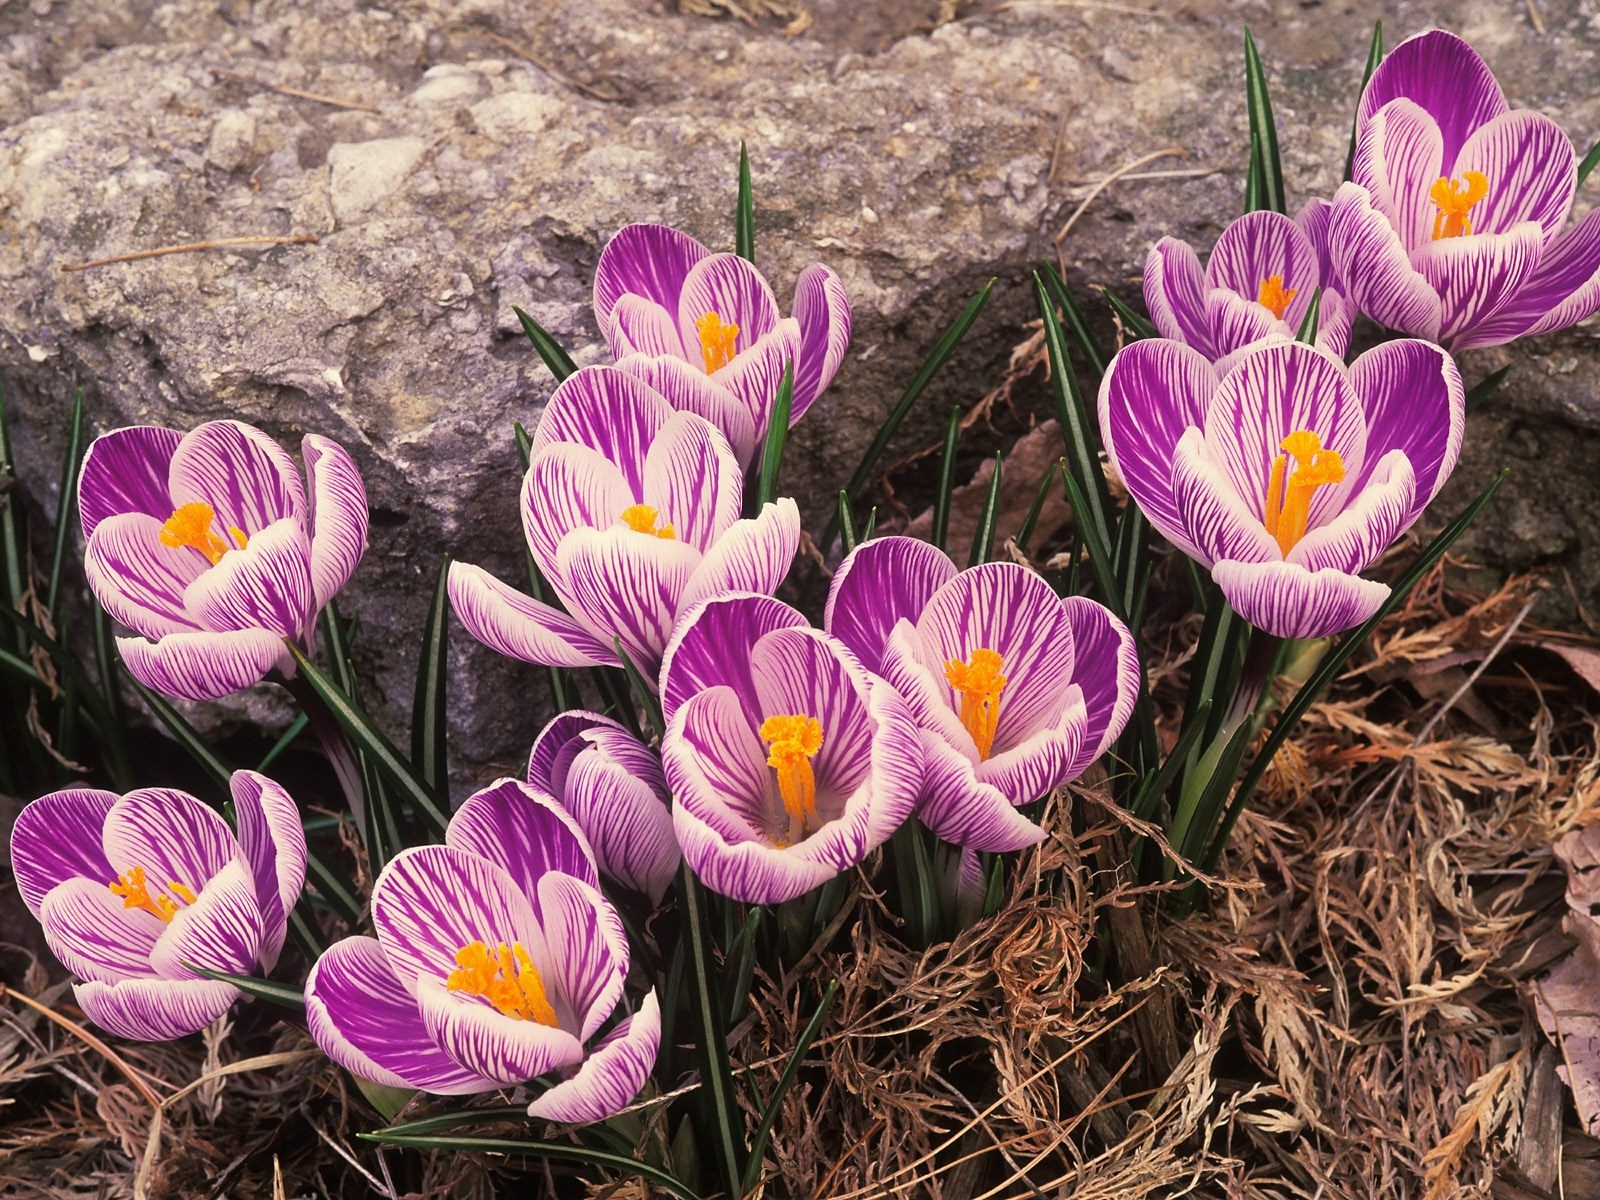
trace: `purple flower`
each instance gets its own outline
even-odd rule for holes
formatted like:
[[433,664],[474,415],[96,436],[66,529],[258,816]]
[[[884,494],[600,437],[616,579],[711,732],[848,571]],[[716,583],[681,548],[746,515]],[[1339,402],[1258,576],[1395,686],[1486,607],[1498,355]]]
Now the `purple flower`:
[[1564,232],[1576,187],[1576,156],[1570,139],[1552,120],[1534,112],[1510,109],[1488,66],[1464,41],[1449,33],[1434,29],[1403,42],[1378,66],[1361,100],[1353,177],[1334,196],[1329,235],[1332,256],[1354,306],[1388,328],[1437,342],[1455,351],[1493,345],[1570,326],[1600,309],[1600,209]]
[[560,714],[543,729],[534,742],[528,768],[528,783],[554,797],[585,834],[602,873],[659,903],[673,879],[682,858],[673,831],[669,792],[659,759],[634,734],[610,718],[590,712],[572,711]]
[[1045,832],[1016,810],[1081,774],[1122,732],[1138,695],[1139,671],[1134,642],[1125,627],[1103,606],[1081,597],[1060,598],[1039,575],[1016,563],[993,562],[962,571],[938,548],[911,538],[888,537],[863,543],[847,557],[831,582],[825,628],[903,693],[921,728],[928,775],[918,816],[938,837],[961,847],[990,851],[1014,850],[1041,840]]
[[662,741],[662,759],[675,802],[673,821],[685,860],[709,888],[749,903],[777,903],[798,897],[864,860],[913,812],[922,781],[922,750],[910,711],[891,685],[869,673],[840,641],[812,628],[800,613],[771,597],[743,594],[711,598],[686,615],[664,657],[660,689],[668,726]]
[[373,887],[372,916],[376,937],[351,936],[330,947],[312,968],[305,989],[309,1033],[328,1056],[355,1075],[378,1083],[444,1094],[466,1094],[501,1089],[554,1071],[565,1076],[531,1102],[529,1114],[574,1124],[602,1119],[624,1108],[644,1086],[659,1047],[660,1018],[653,990],[634,1013],[602,1034],[623,996],[630,951],[619,917],[599,892],[592,852],[574,822],[549,796],[519,781],[503,779],[467,799],[448,826],[445,844],[405,849],[386,866]]
[[1317,343],[1342,358],[1350,338],[1351,314],[1341,296],[1326,256],[1327,201],[1312,201],[1294,220],[1273,211],[1252,212],[1232,222],[1218,239],[1203,271],[1194,248],[1176,237],[1164,237],[1149,251],[1144,268],[1144,297],[1153,322],[1164,337],[1181,341],[1217,362],[1264,338],[1294,339],[1315,293],[1321,287]]
[[756,518],[739,520],[745,479],[724,435],[700,416],[674,410],[667,400],[635,376],[609,366],[582,369],[557,387],[533,439],[522,495],[523,528],[533,557],[567,612],[537,602],[473,565],[453,563],[448,582],[453,609],[472,635],[506,656],[556,666],[619,665],[614,636],[646,677],[653,676],[677,616],[698,600],[727,590],[773,591],[789,571],[801,532],[798,509],[788,497],[769,503]]
[[290,455],[261,431],[233,420],[205,423],[187,434],[148,425],[116,430],[95,440],[83,464],[79,493],[87,578],[98,600],[113,618],[142,636],[117,639],[125,664],[135,678],[156,691],[187,699],[215,699],[259,681],[274,668],[293,670],[285,641],[304,641],[318,613],[355,570],[365,548],[368,519],[365,489],[355,465],[342,446],[312,434],[302,440],[306,482]]
[[20,896],[41,924],[52,953],[83,982],[73,985],[79,1007],[93,1022],[116,1035],[137,1040],[167,1040],[198,1031],[223,1014],[241,994],[233,985],[207,978],[186,964],[237,975],[271,970],[283,945],[289,913],[302,890],[307,849],[296,804],[279,785],[253,771],[238,771],[230,779],[238,826],[236,834],[215,811],[187,793],[155,787],[123,795],[82,787],[53,792],[29,804],[18,817],[11,838],[12,864]]
[[1173,340],[1153,339],[1132,343],[1116,355],[1102,383],[1099,404],[1103,441],[1113,465],[1152,524],[1184,552],[1207,566],[1229,602],[1246,620],[1280,637],[1323,637],[1351,628],[1370,617],[1390,594],[1387,586],[1359,578],[1414,521],[1441,488],[1457,461],[1464,425],[1464,393],[1452,357],[1427,342],[1409,339],[1380,344],[1347,367],[1330,355],[1299,342],[1270,344],[1244,353],[1221,378],[1203,355]]
[[666,397],[674,408],[707,418],[725,434],[742,466],[749,468],[764,438],[786,365],[793,361],[795,374],[790,419],[793,424],[829,385],[849,346],[851,309],[838,275],[823,265],[810,266],[797,278],[792,317],[782,317],[770,286],[755,267],[735,254],[712,252],[688,235],[663,225],[637,224],[624,227],[606,246],[595,273],[595,316],[619,367],[639,376]]

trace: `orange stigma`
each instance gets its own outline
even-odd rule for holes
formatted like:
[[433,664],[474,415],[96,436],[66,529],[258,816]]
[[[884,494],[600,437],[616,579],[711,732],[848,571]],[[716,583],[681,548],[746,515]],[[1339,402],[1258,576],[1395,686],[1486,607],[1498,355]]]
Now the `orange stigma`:
[[759,728],[759,737],[771,745],[767,763],[774,768],[784,808],[788,818],[786,833],[774,843],[786,847],[802,840],[813,831],[817,815],[815,774],[810,760],[821,750],[823,731],[820,720],[802,715],[779,715],[766,718]]
[[1449,177],[1440,177],[1429,187],[1428,198],[1438,208],[1432,231],[1432,239],[1471,235],[1473,230],[1469,217],[1471,209],[1487,195],[1489,185],[1486,177],[1478,171],[1463,171],[1459,185]]
[[992,751],[997,728],[1000,695],[1007,682],[1002,655],[992,650],[980,647],[974,650],[966,663],[954,658],[945,663],[945,679],[961,696],[960,719],[976,744],[980,759],[987,759]]
[[647,534],[664,539],[674,539],[676,534],[672,523],[658,524],[658,512],[654,507],[643,504],[635,504],[624,510],[620,515],[621,522],[633,531]]
[[1259,304],[1271,311],[1278,320],[1283,320],[1287,309],[1298,293],[1298,289],[1284,289],[1282,275],[1272,275],[1263,280],[1259,286],[1257,300]]
[[122,898],[124,909],[136,909],[148,912],[169,924],[177,912],[177,906],[193,904],[197,897],[193,890],[179,881],[168,881],[166,889],[170,896],[159,890],[152,896],[144,867],[135,867],[107,886],[113,894]]
[[715,311],[704,314],[694,323],[699,337],[706,374],[711,374],[728,365],[737,354],[736,340],[739,333],[739,325],[724,322]]
[[459,949],[454,957],[458,968],[445,981],[450,992],[462,992],[488,1000],[501,1013],[518,1020],[530,1020],[551,1027],[559,1026],[557,1016],[549,1001],[540,975],[521,943],[500,943],[492,949],[483,941],[475,941]]
[[[1289,434],[1280,444],[1284,453],[1277,456],[1272,465],[1264,511],[1264,523],[1269,534],[1273,535],[1285,557],[1306,532],[1311,499],[1317,488],[1341,482],[1345,475],[1341,456],[1337,452],[1322,448],[1319,436],[1311,430],[1299,430]],[[1294,460],[1294,470],[1289,470],[1289,458]]]
[[[175,510],[161,528],[159,537],[162,544],[170,548],[191,548],[200,552],[214,565],[233,547],[213,530],[215,514],[211,506],[196,500],[182,505]],[[246,534],[237,527],[230,527],[228,532],[239,549],[245,549],[248,540]]]

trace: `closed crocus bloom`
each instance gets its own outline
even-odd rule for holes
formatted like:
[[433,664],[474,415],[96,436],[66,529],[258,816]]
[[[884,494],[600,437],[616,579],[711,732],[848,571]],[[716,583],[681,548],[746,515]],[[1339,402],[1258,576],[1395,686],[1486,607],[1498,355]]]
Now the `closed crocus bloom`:
[[985,851],[1014,850],[1041,840],[1045,832],[1016,809],[1078,776],[1119,737],[1137,699],[1139,672],[1135,646],[1126,628],[1104,607],[1083,597],[1060,598],[1038,574],[1016,563],[987,563],[961,572],[943,552],[924,542],[901,536],[864,542],[847,557],[834,577],[827,603],[825,626],[866,664],[900,689],[921,726],[928,775],[918,816],[939,837],[958,846]]
[[1455,351],[1503,343],[1567,327],[1600,310],[1600,209],[1566,230],[1576,186],[1576,155],[1570,139],[1552,120],[1531,111],[1510,109],[1488,66],[1463,40],[1437,29],[1402,42],[1379,66],[1362,95],[1352,180],[1334,196],[1329,238],[1332,256],[1354,306],[1388,328],[1438,342]]
[[195,797],[171,789],[142,788],[124,795],[78,787],[48,794],[23,808],[11,835],[11,857],[19,895],[41,923],[50,950],[81,982],[73,985],[78,1005],[97,1026],[135,1040],[167,1040],[198,1031],[222,1015],[242,994],[230,984],[205,977],[190,965],[236,975],[270,970],[276,962],[305,874],[306,847],[297,805],[278,784],[252,771],[239,771],[230,780],[238,831]]
[[318,959],[306,982],[308,1031],[326,1054],[355,1075],[385,1085],[451,1095],[497,1090],[556,1071],[564,1077],[532,1101],[529,1114],[574,1124],[604,1119],[630,1104],[649,1075],[659,1046],[660,1018],[654,992],[603,1037],[595,1037],[621,1003],[630,953],[619,917],[598,891],[595,864],[583,835],[550,796],[509,778],[471,796],[451,819],[444,844],[405,849],[386,866],[373,887],[372,916],[376,937],[354,936],[334,944]]
[[714,891],[750,903],[777,903],[796,898],[856,865],[887,839],[914,810],[922,780],[922,750],[910,710],[890,685],[866,671],[841,642],[811,627],[800,613],[771,597],[743,594],[710,599],[686,615],[666,653],[660,685],[668,726],[662,741],[662,759],[675,803],[673,821],[686,863]]
[[1144,296],[1153,323],[1164,337],[1182,341],[1216,362],[1262,339],[1293,340],[1320,287],[1317,344],[1342,357],[1349,341],[1351,318],[1324,256],[1327,202],[1312,202],[1294,220],[1273,211],[1252,212],[1230,223],[1216,243],[1203,270],[1194,248],[1176,237],[1163,237],[1150,251],[1144,267]]
[[157,692],[188,699],[215,699],[259,681],[274,669],[293,670],[286,642],[305,642],[320,610],[353,573],[364,551],[368,524],[366,493],[355,464],[337,442],[312,434],[301,441],[306,478],[278,443],[251,426],[225,419],[201,425],[189,433],[149,426],[122,428],[95,439],[83,464],[79,490],[87,578],[98,600],[112,617],[141,636],[117,639],[125,663],[135,678]]
[[659,903],[672,881],[681,859],[672,824],[669,793],[658,757],[632,732],[613,719],[590,712],[572,711],[560,714],[541,731],[533,744],[528,770],[528,783],[555,798],[585,833],[601,873]]
[[1439,347],[1413,338],[1388,342],[1361,355],[1351,366],[1302,343],[1273,344],[1247,351],[1224,377],[1199,352],[1167,339],[1135,341],[1116,355],[1102,383],[1099,406],[1103,441],[1113,465],[1152,524],[1183,551],[1208,567],[1229,603],[1245,619],[1278,637],[1322,637],[1354,627],[1372,615],[1390,594],[1388,586],[1358,577],[1414,522],[1447,479],[1457,460],[1464,426],[1464,393],[1454,360]]
[[842,285],[832,269],[811,265],[797,279],[791,317],[782,317],[770,286],[753,265],[735,253],[713,253],[688,234],[654,223],[625,226],[607,245],[597,267],[594,292],[595,317],[619,366],[647,381],[680,410],[696,413],[712,422],[727,436],[742,466],[748,469],[766,433],[786,365],[795,365],[790,423],[794,423],[827,387],[843,359],[850,339],[851,309]]
[[523,527],[532,556],[568,612],[535,601],[474,566],[453,563],[448,583],[453,609],[471,634],[504,655],[554,666],[621,665],[612,640],[619,637],[633,663],[652,678],[677,616],[701,598],[729,590],[774,591],[788,571],[799,543],[800,521],[794,500],[780,497],[751,519],[739,519],[745,479],[725,437],[707,420],[674,408],[643,381],[616,368],[594,367],[575,372],[552,395],[533,440],[522,495]]

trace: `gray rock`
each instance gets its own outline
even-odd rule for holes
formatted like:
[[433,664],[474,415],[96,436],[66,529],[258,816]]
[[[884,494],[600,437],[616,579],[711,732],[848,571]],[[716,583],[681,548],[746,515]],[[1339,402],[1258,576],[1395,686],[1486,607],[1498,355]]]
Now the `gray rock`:
[[[535,422],[551,382],[520,334],[511,306],[523,306],[587,362],[604,360],[589,309],[589,278],[605,237],[629,220],[667,220],[719,247],[729,246],[738,142],[750,144],[760,227],[756,256],[783,296],[806,263],[825,260],[839,271],[857,307],[853,355],[792,441],[785,476],[819,527],[837,488],[938,331],[991,274],[1003,280],[982,322],[896,443],[896,455],[934,442],[951,403],[972,404],[997,378],[1033,311],[1026,272],[1042,253],[1059,253],[1075,288],[1106,284],[1132,300],[1146,247],[1165,231],[1208,244],[1239,206],[1247,131],[1241,87],[1241,22],[1248,16],[1268,62],[1294,200],[1337,184],[1367,40],[1364,7],[1349,3],[1261,6],[1206,0],[1139,14],[1129,6],[1010,2],[931,29],[934,5],[887,6],[869,22],[846,0],[820,0],[805,37],[671,14],[631,0],[540,7],[427,0],[229,3],[60,6],[47,21],[0,7],[0,332],[26,487],[50,511],[67,396],[84,385],[97,428],[141,420],[184,426],[232,414],[293,441],[311,429],[342,439],[364,465],[374,507],[371,549],[343,604],[361,615],[369,696],[395,732],[404,731],[420,619],[440,556],[447,551],[517,579],[521,568],[511,421]],[[1492,566],[1566,571],[1586,603],[1600,580],[1595,461],[1600,419],[1592,328],[1466,359],[1469,380],[1513,360],[1511,382],[1475,422],[1465,466],[1444,503],[1458,505],[1508,456],[1520,467],[1515,501],[1497,506],[1471,549]],[[1574,12],[1536,36],[1517,4],[1404,0],[1386,18],[1391,38],[1443,21],[1475,40],[1517,102],[1552,113],[1585,147],[1600,131],[1600,98],[1571,82],[1595,77],[1600,28]],[[452,648],[456,761],[477,770],[515,771],[541,716],[538,670],[505,663],[458,635]],[[178,254],[67,274],[70,263],[199,239],[314,233],[316,244]],[[1050,238],[1102,178],[1169,145],[1182,149],[1097,193],[1058,248]],[[1559,591],[1550,612],[1572,618],[1570,594]]]

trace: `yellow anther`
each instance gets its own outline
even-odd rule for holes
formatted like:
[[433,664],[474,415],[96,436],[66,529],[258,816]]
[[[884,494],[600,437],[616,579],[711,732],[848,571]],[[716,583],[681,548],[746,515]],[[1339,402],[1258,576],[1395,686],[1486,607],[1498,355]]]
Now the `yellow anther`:
[[1272,275],[1263,280],[1259,285],[1257,301],[1272,312],[1277,319],[1282,320],[1290,304],[1298,293],[1298,289],[1286,289],[1283,285],[1283,275]]
[[[188,502],[177,508],[163,525],[159,536],[162,544],[170,548],[192,548],[205,555],[215,565],[231,547],[226,540],[213,531],[215,513],[211,506],[203,502]],[[248,543],[247,535],[237,527],[229,527],[228,531],[239,549],[244,549]]]
[[713,311],[705,314],[696,321],[695,326],[699,337],[706,374],[712,374],[726,366],[737,354],[736,340],[739,333],[739,325],[723,322],[719,314]]
[[1469,216],[1471,209],[1487,195],[1489,184],[1487,178],[1480,172],[1469,170],[1462,172],[1459,184],[1449,177],[1440,177],[1430,186],[1428,198],[1438,208],[1432,231],[1433,240],[1449,237],[1471,235],[1473,231]]
[[665,539],[675,539],[674,526],[670,523],[658,525],[658,511],[654,507],[643,504],[635,504],[623,510],[619,519],[631,530]]
[[[1319,436],[1309,429],[1291,432],[1279,445],[1284,452],[1275,458],[1270,473],[1264,509],[1264,523],[1268,533],[1275,537],[1285,557],[1304,535],[1308,524],[1311,499],[1317,488],[1343,481],[1345,473],[1341,456],[1335,451],[1323,448]],[[1288,469],[1291,457],[1294,462],[1293,470]]]
[[974,650],[966,662],[954,658],[945,663],[946,680],[961,696],[960,719],[975,742],[981,759],[987,759],[992,750],[997,728],[1000,696],[1007,682],[1002,655],[992,650],[980,647]]
[[483,941],[475,941],[459,949],[454,957],[457,967],[446,979],[448,991],[465,993],[487,999],[500,1013],[519,1020],[529,1020],[553,1027],[558,1025],[557,1015],[549,1001],[540,975],[521,943],[500,943],[492,949]]
[[176,902],[170,896],[159,891],[152,895],[144,867],[134,867],[107,886],[113,894],[122,898],[124,908],[146,911],[168,924],[176,914],[179,903],[186,905],[193,904],[198,897],[193,890],[179,881],[168,881],[166,890],[178,898]]
[[814,832],[817,814],[815,776],[810,760],[820,751],[823,739],[823,729],[818,719],[802,715],[777,715],[765,719],[759,729],[759,736],[770,745],[768,764],[774,768],[784,808],[788,818],[786,833],[776,842],[783,846],[794,844]]

